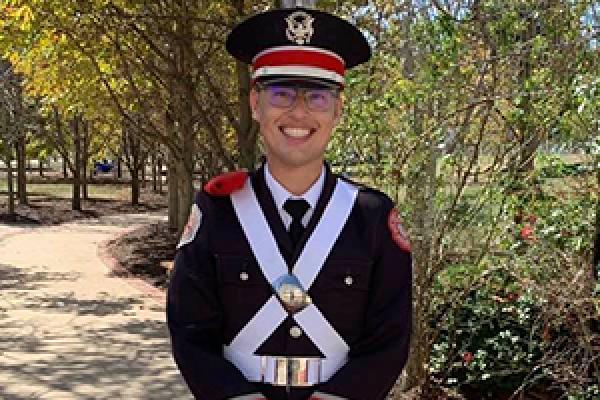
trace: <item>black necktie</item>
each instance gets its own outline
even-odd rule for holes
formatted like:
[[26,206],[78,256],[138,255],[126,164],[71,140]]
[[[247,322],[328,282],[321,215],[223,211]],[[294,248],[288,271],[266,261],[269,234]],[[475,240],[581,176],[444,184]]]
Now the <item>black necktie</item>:
[[304,230],[304,227],[301,221],[306,212],[310,208],[309,204],[306,200],[302,199],[293,200],[289,199],[285,201],[283,206],[284,210],[290,215],[292,216],[292,221],[290,225],[289,230],[290,237],[294,246],[296,246]]

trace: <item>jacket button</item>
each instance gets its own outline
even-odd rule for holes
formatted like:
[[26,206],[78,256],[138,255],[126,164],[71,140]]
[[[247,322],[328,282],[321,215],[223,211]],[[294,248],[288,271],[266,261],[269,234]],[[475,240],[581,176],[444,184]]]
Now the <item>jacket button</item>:
[[244,272],[241,272],[239,276],[242,281],[247,281],[249,278],[249,276],[247,272],[243,271]]
[[344,281],[347,286],[351,286],[352,285],[354,281],[352,276],[349,275],[345,277]]
[[295,326],[291,327],[289,332],[291,337],[296,338],[300,338],[298,337],[302,336],[302,330],[298,326]]

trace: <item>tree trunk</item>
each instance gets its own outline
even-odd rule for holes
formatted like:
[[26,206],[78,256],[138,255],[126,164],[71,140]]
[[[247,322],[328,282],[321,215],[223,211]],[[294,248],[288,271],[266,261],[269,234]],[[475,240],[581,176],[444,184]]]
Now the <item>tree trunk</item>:
[[[429,377],[427,369],[431,348],[429,333],[428,308],[430,296],[429,274],[432,269],[434,249],[433,249],[435,229],[435,195],[437,188],[436,176],[437,150],[433,140],[428,146],[425,142],[420,151],[427,155],[420,166],[415,166],[409,179],[410,185],[407,189],[407,199],[413,206],[411,218],[412,228],[410,236],[413,262],[413,324],[410,353],[406,369],[406,378],[403,388],[408,389],[419,386],[423,387]],[[415,105],[413,128],[417,132],[422,132],[422,115]]]
[[81,180],[83,199],[88,200],[89,198],[88,192],[87,169],[87,165],[89,157],[89,138],[90,134],[89,129],[89,121],[84,121],[83,126],[84,132],[82,140],[83,141],[82,150],[81,175],[80,173]]
[[17,165],[17,184],[18,200],[20,204],[27,204],[28,202],[26,188],[26,181],[27,177],[26,172],[26,140],[24,132],[19,132],[19,136],[16,143]]
[[[240,157],[238,165],[249,170],[253,170],[256,163],[256,145],[258,134],[258,124],[253,120],[249,103],[250,83],[251,83],[249,69],[247,65],[239,61],[236,61],[236,73],[238,85],[238,94],[240,111],[239,130],[237,133],[237,141]],[[239,17],[245,16],[244,9],[244,0],[235,0],[234,6]],[[279,6],[283,5],[280,2]]]
[[151,164],[152,178],[151,176],[152,182],[152,189],[153,193],[157,193],[157,161],[156,152],[154,149],[151,154]]
[[[407,201],[413,205],[410,237],[411,237],[413,281],[413,314],[410,350],[404,374],[400,380],[400,389],[405,391],[423,385],[426,381],[428,376],[427,365],[429,358],[429,352],[427,336],[428,329],[427,318],[428,291],[426,281],[431,254],[430,247],[433,242],[431,238],[434,218],[431,184],[435,185],[435,158],[431,157],[412,167],[408,181],[412,183],[406,188]],[[410,41],[406,41],[405,45],[400,49],[404,60],[403,75],[408,79],[414,79],[415,71],[417,62],[416,58],[417,52]],[[423,135],[423,116],[422,105],[417,103],[413,105],[411,126],[419,138]],[[403,28],[407,36],[416,17],[415,10],[410,9]],[[420,146],[422,152],[431,152],[434,140],[428,149],[425,140]],[[394,398],[400,398],[401,393],[396,393]]]
[[168,214],[169,228],[177,231],[178,227],[179,205],[178,196],[177,161],[176,160],[176,156],[169,154],[168,167]]
[[38,162],[38,166],[39,176],[42,177],[44,176],[44,161],[41,159],[39,159]]
[[130,171],[131,175],[131,187],[132,191],[131,196],[131,203],[134,207],[135,206],[139,205],[140,193],[140,185],[139,172],[140,171],[135,168],[134,168]]
[[158,185],[158,193],[162,194],[163,192],[163,165],[162,156],[159,156],[157,161],[157,165]]
[[178,199],[179,203],[178,208],[178,234],[182,233],[188,218],[192,203],[193,203],[193,164],[191,160],[186,158],[180,160],[177,170],[178,186]]
[[[177,104],[176,116],[178,124],[177,129],[181,145],[181,157],[177,157],[178,199],[179,203],[178,210],[178,234],[182,233],[188,218],[193,199],[193,186],[195,141],[194,116],[199,110],[194,110],[193,99],[197,89],[194,81],[186,78],[193,76],[196,55],[188,51],[194,47],[193,38],[193,29],[194,23],[184,10],[183,16],[175,30],[182,38],[177,44],[179,56],[178,63],[183,79],[178,82],[176,94]],[[186,7],[186,3],[182,4]]]
[[122,124],[122,148],[124,157],[123,159],[129,171],[131,179],[131,204],[135,206],[140,204],[140,174],[141,170],[145,165],[145,161],[147,157],[143,149],[140,137],[138,133],[133,131],[133,127],[124,120]]
[[[521,111],[517,125],[520,133],[520,155],[518,171],[525,175],[533,171],[535,167],[535,155],[540,143],[540,136],[530,119],[532,106],[531,105],[531,96],[526,88],[527,82],[531,79],[532,73],[532,66],[530,46],[524,46],[523,58],[521,61],[521,67],[519,71],[519,81],[521,89],[524,93],[522,101],[519,107]],[[527,29],[524,33],[522,39],[523,43],[528,43],[533,37],[535,33],[535,19],[532,17],[528,17],[527,24]]]
[[81,144],[80,129],[79,116],[75,115],[72,120],[72,125],[74,141],[74,151],[75,155],[74,160],[73,177],[72,181],[73,185],[72,202],[72,209],[77,211],[81,211],[81,179],[80,175],[81,171]]
[[66,179],[68,178],[67,162],[65,158],[63,157],[61,157],[62,162],[63,178]]
[[8,201],[8,212],[9,218],[15,218],[15,197],[13,179],[14,179],[12,165],[12,146],[8,145],[6,147],[8,148],[6,160],[7,164],[7,179]]
[[178,199],[179,204],[177,209],[178,213],[177,220],[177,226],[178,234],[182,233],[188,218],[194,196],[193,187],[193,173],[194,169],[193,156],[193,132],[183,132],[184,136],[184,148],[187,150],[183,152],[182,157],[177,159],[176,175]]
[[117,169],[116,167],[117,175],[117,179],[121,179],[122,177],[122,161],[121,156],[120,154],[117,158]]
[[238,166],[249,170],[253,170],[256,163],[256,145],[258,134],[258,124],[253,120],[249,104],[250,82],[250,77],[247,65],[237,60],[236,67],[239,91],[238,93],[240,108],[239,131],[237,134],[237,143],[240,157]]
[[144,155],[143,159],[141,160],[140,169],[140,177],[141,175],[140,182],[141,180],[140,184],[141,188],[145,188],[146,186],[146,165],[147,157]]
[[[600,196],[597,196],[596,201],[595,229],[595,235],[593,249],[593,262],[592,260],[593,275],[596,280],[598,280],[600,276]],[[598,168],[598,164],[600,161],[600,157],[596,157],[595,163],[597,170],[596,168],[597,187],[600,188],[600,168]]]

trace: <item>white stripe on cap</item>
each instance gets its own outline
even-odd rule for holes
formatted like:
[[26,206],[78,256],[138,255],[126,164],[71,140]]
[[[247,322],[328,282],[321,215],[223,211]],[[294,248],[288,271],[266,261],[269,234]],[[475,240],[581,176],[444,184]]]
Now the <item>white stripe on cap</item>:
[[295,66],[280,66],[274,67],[262,67],[253,72],[252,79],[254,80],[260,78],[271,76],[284,76],[303,77],[323,79],[329,80],[340,84],[344,84],[344,78],[335,72],[317,67]]

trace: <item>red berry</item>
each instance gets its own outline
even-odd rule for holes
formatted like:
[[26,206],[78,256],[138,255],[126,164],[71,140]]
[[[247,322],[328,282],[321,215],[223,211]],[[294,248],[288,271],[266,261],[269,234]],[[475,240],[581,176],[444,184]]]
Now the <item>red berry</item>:
[[529,240],[533,239],[534,229],[529,224],[525,224],[525,226],[520,230],[520,234],[521,239],[525,240]]
[[467,352],[463,354],[463,360],[467,365],[471,363],[474,359],[474,357],[473,353],[469,352]]

